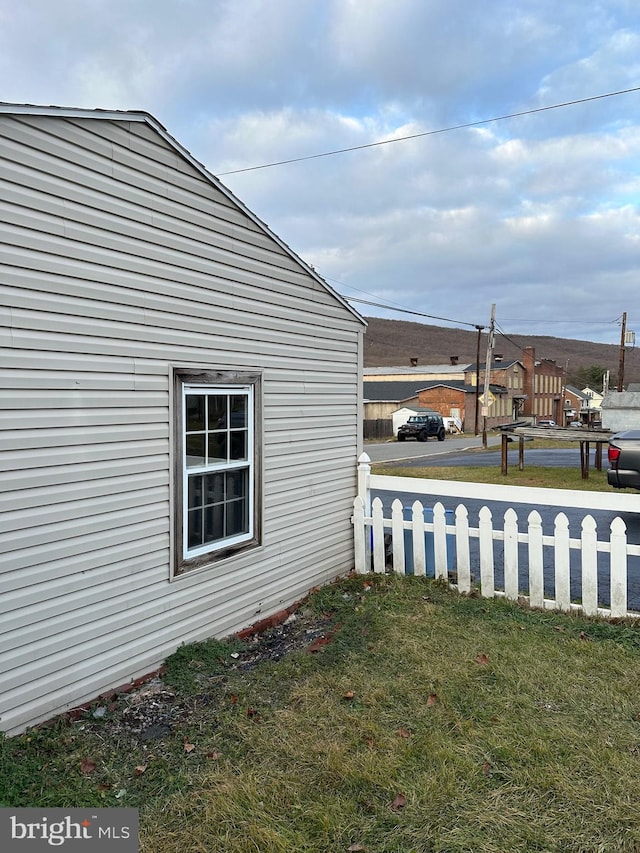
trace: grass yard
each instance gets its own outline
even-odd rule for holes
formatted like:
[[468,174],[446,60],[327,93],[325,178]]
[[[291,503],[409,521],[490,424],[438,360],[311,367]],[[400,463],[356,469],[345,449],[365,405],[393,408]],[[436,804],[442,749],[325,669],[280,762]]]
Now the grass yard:
[[575,468],[526,466],[522,472],[517,469],[517,457],[514,463],[510,458],[507,476],[502,474],[499,466],[488,468],[471,466],[431,467],[426,464],[420,467],[404,467],[399,464],[380,463],[372,465],[372,473],[384,475],[455,481],[565,489],[584,491],[603,491],[614,493],[619,491],[608,485],[606,471],[590,470],[588,479],[582,479],[579,467]]
[[548,612],[534,612],[503,601],[464,597],[426,579],[368,576],[350,578],[314,593],[290,623],[253,640],[185,645],[168,661],[164,679],[127,696],[108,697],[81,717],[0,741],[0,806],[127,806],[140,808],[142,852],[157,853],[337,853],[341,851],[380,853],[559,851],[640,851],[640,811],[636,800],[640,767],[640,628],[632,624],[611,624]]
[[[404,466],[400,463],[373,463],[371,473],[393,476],[401,476],[453,481],[568,489],[583,491],[604,491],[613,493],[618,491],[607,484],[607,463],[605,450],[601,471],[591,465],[588,479],[582,479],[578,454],[574,467],[547,467],[530,465],[527,460],[527,450],[531,448],[538,449],[567,449],[567,443],[548,439],[536,439],[535,442],[525,443],[524,470],[518,471],[518,446],[515,442],[510,444],[508,450],[508,471],[506,475],[502,475],[500,461],[493,467],[467,466],[428,466],[428,456],[420,467]],[[500,452],[500,446],[494,446],[487,449],[481,448],[471,449],[466,452],[471,456]]]

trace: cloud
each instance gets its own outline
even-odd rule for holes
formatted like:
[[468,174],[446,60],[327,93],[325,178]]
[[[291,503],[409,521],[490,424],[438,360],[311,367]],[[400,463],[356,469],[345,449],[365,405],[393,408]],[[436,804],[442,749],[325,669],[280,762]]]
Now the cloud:
[[[640,85],[640,11],[635,0],[495,0],[488,6],[461,0],[247,0],[84,0],[26,0],[0,12],[0,77],[6,101],[149,110],[214,174],[384,141],[389,144],[221,177],[223,181],[288,243],[345,294],[364,292],[427,313],[485,322],[492,304],[514,322],[513,333],[547,334],[549,320],[567,318],[562,334],[609,340],[611,319],[633,308],[640,270],[638,204],[638,93],[453,131],[393,142],[457,125]],[[592,325],[593,316],[603,318],[603,328]]]

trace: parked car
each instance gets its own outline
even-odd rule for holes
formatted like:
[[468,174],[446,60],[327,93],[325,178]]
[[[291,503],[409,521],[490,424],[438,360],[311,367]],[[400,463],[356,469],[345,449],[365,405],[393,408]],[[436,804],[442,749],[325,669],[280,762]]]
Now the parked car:
[[538,427],[547,428],[553,428],[558,427],[556,423],[553,419],[547,418],[539,418],[536,424]]
[[443,419],[439,414],[423,414],[410,416],[407,422],[399,427],[397,435],[397,441],[403,441],[414,438],[419,441],[425,441],[430,437],[435,436],[440,441],[445,441],[445,428]]
[[570,428],[580,429],[584,426],[583,425],[581,421],[572,421],[568,424]]
[[640,430],[629,430],[614,435],[609,439],[608,454],[609,468],[607,472],[607,483],[615,488],[632,488],[640,490]]

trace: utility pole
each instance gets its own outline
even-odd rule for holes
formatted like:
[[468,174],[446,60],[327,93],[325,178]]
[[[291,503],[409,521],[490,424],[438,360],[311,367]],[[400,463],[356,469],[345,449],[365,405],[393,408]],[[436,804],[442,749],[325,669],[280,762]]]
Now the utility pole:
[[481,333],[485,327],[476,324],[477,336],[476,367],[476,378],[475,401],[474,435],[477,436],[479,432],[479,398],[480,392],[479,388],[480,384],[480,355]]
[[489,404],[490,382],[491,368],[493,356],[495,329],[495,304],[491,305],[491,315],[488,338],[487,353],[485,366],[484,399],[482,408],[483,422],[482,442],[483,448],[487,448],[487,434],[486,427]]
[[560,426],[564,427],[567,426],[566,421],[565,402],[566,404],[566,389],[568,373],[568,368],[570,360],[571,359],[567,358],[562,378],[563,382],[560,406],[561,409],[559,419]]
[[623,387],[625,354],[626,332],[626,325],[627,315],[625,311],[622,316],[621,333],[621,338],[619,358],[618,380],[617,385],[617,391],[622,393]]

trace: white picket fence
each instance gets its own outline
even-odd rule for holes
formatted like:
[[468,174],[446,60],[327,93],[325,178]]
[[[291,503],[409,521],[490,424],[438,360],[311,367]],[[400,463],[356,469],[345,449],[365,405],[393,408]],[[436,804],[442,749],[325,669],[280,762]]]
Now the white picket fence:
[[[579,538],[570,536],[569,520],[561,508],[600,510],[640,514],[640,493],[583,492],[381,476],[371,475],[369,456],[361,454],[358,469],[358,495],[355,499],[353,517],[356,571],[360,573],[393,571],[402,574],[431,575],[449,582],[461,592],[468,593],[475,586],[485,598],[501,595],[513,600],[525,599],[536,608],[577,609],[586,614],[610,617],[640,616],[640,612],[628,608],[628,587],[632,580],[640,601],[640,560],[633,569],[636,578],[629,578],[629,557],[640,557],[640,545],[628,543],[626,523],[619,517],[613,518],[606,538],[599,539],[596,522],[590,513],[582,518]],[[541,514],[536,510],[530,511],[523,526],[514,507],[507,508],[501,525],[486,505],[479,510],[477,527],[470,526],[468,508],[462,503],[447,512],[441,500],[433,501],[433,495],[464,499],[559,507],[551,531],[543,531]],[[409,513],[405,501],[396,496],[385,516],[384,501],[371,492],[386,492],[426,496],[413,501]],[[433,519],[425,521],[424,508],[428,504],[429,512]],[[604,567],[598,554],[608,555]],[[545,595],[545,589],[553,588],[553,596]],[[572,551],[578,556],[572,562]]]

